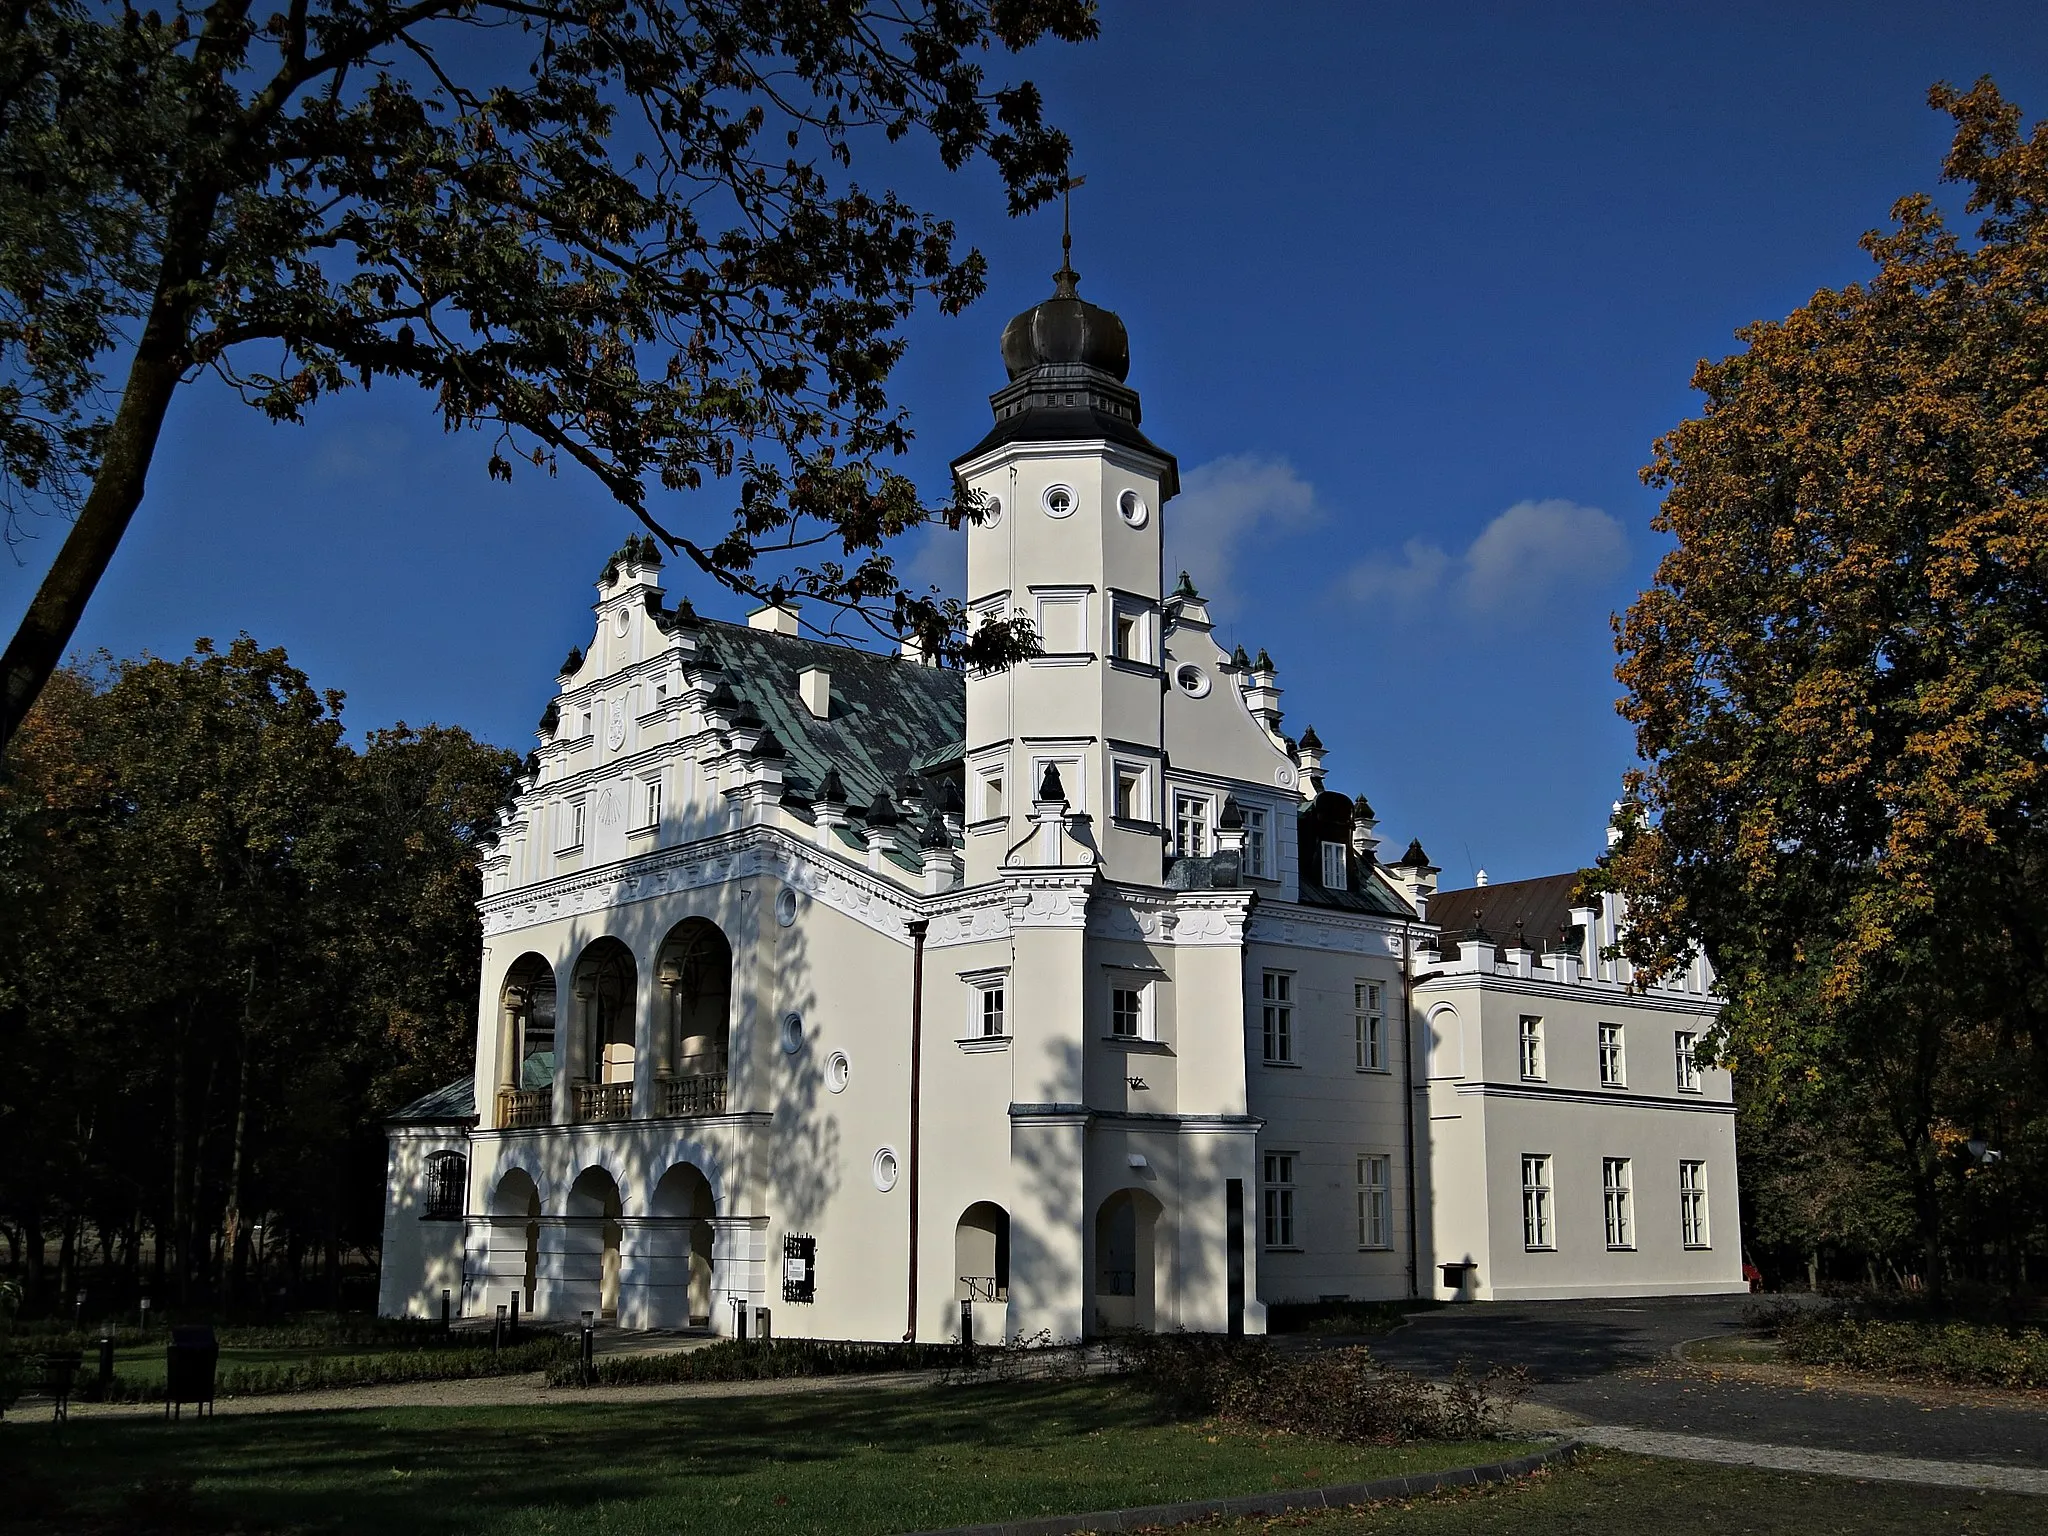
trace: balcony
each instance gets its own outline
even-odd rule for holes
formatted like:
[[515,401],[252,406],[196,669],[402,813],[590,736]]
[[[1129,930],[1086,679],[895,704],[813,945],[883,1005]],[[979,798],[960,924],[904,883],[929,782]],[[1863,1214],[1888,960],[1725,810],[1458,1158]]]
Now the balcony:
[[521,1128],[539,1126],[549,1123],[552,1111],[552,1090],[548,1088],[531,1089],[500,1089],[498,1097],[497,1124],[499,1128]]
[[664,1079],[658,1084],[660,1113],[663,1117],[674,1118],[720,1115],[727,1112],[727,1073],[719,1070]]
[[580,1123],[625,1121],[632,1118],[633,1085],[629,1082],[619,1083],[601,1083],[579,1082],[575,1084],[575,1119]]

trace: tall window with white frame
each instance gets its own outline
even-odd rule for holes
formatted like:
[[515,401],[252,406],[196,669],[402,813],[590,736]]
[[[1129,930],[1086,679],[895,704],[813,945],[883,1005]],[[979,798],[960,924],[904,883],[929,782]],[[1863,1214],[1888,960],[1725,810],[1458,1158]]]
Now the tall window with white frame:
[[1121,984],[1111,987],[1111,1032],[1114,1037],[1126,1039],[1137,1039],[1145,1037],[1146,989],[1140,985]]
[[1198,858],[1207,856],[1210,849],[1210,802],[1207,797],[1177,792],[1174,798],[1174,856],[1178,858]]
[[1262,1028],[1263,1060],[1268,1063],[1292,1063],[1292,973],[1266,970],[1262,975]]
[[1383,1072],[1387,1070],[1384,1042],[1383,990],[1381,984],[1362,980],[1354,982],[1354,1010],[1356,1069],[1362,1071]]
[[1253,878],[1269,878],[1268,854],[1267,813],[1263,808],[1241,807],[1246,837],[1244,856],[1244,874]]
[[562,835],[561,847],[565,850],[580,848],[585,841],[585,822],[586,806],[582,798],[567,803],[563,808]]
[[1358,1246],[1365,1249],[1385,1249],[1392,1245],[1390,1157],[1384,1154],[1361,1154],[1357,1160]]
[[643,814],[641,825],[645,829],[658,828],[662,813],[662,781],[657,777],[644,781],[642,810]]
[[1116,794],[1114,814],[1120,820],[1137,822],[1147,819],[1146,788],[1146,771],[1143,767],[1129,764],[1118,764],[1115,770]]
[[1521,1016],[1519,1031],[1519,1049],[1520,1075],[1525,1080],[1539,1081],[1544,1079],[1543,1020],[1535,1016]]
[[1004,791],[1005,787],[1004,771],[999,767],[982,770],[979,776],[980,804],[978,808],[978,819],[985,820],[999,819],[1005,815]]
[[1267,1152],[1263,1157],[1262,1205],[1264,1246],[1268,1248],[1287,1249],[1296,1247],[1294,1171],[1297,1153],[1289,1152]]
[[1321,883],[1327,890],[1342,891],[1348,889],[1347,847],[1343,842],[1325,841],[1321,843]]
[[1705,1249],[1710,1246],[1709,1237],[1705,1162],[1696,1160],[1681,1160],[1679,1164],[1679,1189],[1682,1243],[1686,1249]]
[[1552,1173],[1552,1158],[1547,1154],[1523,1154],[1522,1160],[1525,1248],[1534,1251],[1555,1249]]
[[1617,1157],[1607,1157],[1602,1160],[1606,1242],[1609,1250],[1626,1250],[1635,1247],[1632,1219],[1630,1159]]
[[1622,1025],[1603,1023],[1598,1025],[1598,1064],[1600,1085],[1608,1087],[1625,1087],[1625,1062]]
[[980,983],[976,990],[975,1032],[982,1038],[999,1038],[1007,1036],[1006,977]]
[[1148,660],[1142,616],[1135,612],[1119,611],[1114,618],[1114,655],[1119,659],[1140,663]]
[[1674,1036],[1675,1076],[1677,1091],[1697,1094],[1702,1091],[1702,1079],[1696,1055],[1698,1035],[1691,1031],[1677,1031]]

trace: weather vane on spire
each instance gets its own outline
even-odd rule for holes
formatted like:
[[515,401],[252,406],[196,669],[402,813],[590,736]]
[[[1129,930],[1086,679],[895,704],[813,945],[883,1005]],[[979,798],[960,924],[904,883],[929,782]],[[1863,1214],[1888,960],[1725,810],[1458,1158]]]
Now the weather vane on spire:
[[1077,297],[1076,285],[1079,275],[1071,266],[1071,190],[1085,184],[1086,176],[1071,176],[1062,174],[1060,189],[1063,202],[1062,267],[1055,275],[1057,297]]

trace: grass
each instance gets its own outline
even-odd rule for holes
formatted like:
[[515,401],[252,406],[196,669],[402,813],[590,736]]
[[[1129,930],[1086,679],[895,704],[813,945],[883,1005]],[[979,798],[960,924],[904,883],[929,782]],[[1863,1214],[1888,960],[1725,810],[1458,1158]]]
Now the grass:
[[1514,1457],[1530,1446],[1497,1441],[1362,1448],[1171,1420],[1136,1391],[1112,1383],[978,1385],[939,1390],[843,1392],[629,1405],[585,1402],[540,1408],[402,1409],[228,1417],[202,1423],[93,1419],[6,1428],[13,1513],[51,1532],[283,1530],[514,1536],[551,1532],[652,1533],[876,1533],[1376,1478]]
[[1547,1469],[1526,1480],[1354,1511],[1203,1525],[1200,1536],[1245,1536],[1283,1529],[1306,1536],[1660,1536],[1677,1530],[1688,1536],[2037,1536],[2048,1523],[2048,1499],[1670,1461],[1590,1451],[1564,1467]]

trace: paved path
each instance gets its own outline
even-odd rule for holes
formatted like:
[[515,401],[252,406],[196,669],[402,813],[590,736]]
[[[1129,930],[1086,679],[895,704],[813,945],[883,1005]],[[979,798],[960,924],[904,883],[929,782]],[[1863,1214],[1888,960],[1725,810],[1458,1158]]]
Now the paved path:
[[2048,1401],[2018,1394],[1943,1392],[1829,1379],[1826,1374],[1681,1363],[1673,1353],[1684,1340],[1743,1331],[1746,1297],[1633,1301],[1501,1304],[1453,1308],[1420,1315],[1372,1347],[1388,1364],[1432,1374],[1446,1373],[1458,1363],[1523,1365],[1534,1377],[1531,1404],[1551,1411],[1551,1424],[1587,1434],[1586,1426],[1666,1437],[1661,1443],[1736,1443],[1762,1450],[1962,1463],[1977,1468],[2010,1467],[2048,1476]]
[[2048,1496],[2048,1470],[1884,1455],[1864,1454],[1661,1433],[1618,1426],[1584,1426],[1574,1433],[1589,1443],[1636,1454],[1823,1474],[1862,1480],[1893,1481]]

